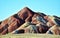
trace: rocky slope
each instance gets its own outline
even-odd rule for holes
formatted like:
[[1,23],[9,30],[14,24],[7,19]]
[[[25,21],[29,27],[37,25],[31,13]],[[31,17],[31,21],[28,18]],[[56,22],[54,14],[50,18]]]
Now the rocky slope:
[[[34,12],[27,7],[24,8],[16,14],[15,14],[12,16],[0,22],[0,34],[6,34],[10,33],[14,34],[27,33],[41,33],[54,34],[58,34],[59,36],[60,32],[60,28],[59,30],[60,26],[60,18],[56,16],[50,16],[46,15],[43,13],[38,12]],[[56,27],[56,28],[55,29],[55,27]],[[52,32],[51,33],[51,31],[52,31]]]

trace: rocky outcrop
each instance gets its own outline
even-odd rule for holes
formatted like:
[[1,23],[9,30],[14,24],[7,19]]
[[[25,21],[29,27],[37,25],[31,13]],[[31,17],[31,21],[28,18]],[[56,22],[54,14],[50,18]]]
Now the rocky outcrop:
[[3,21],[2,22],[0,26],[0,33],[7,28],[8,28],[8,19],[7,19]]
[[46,33],[49,34],[60,35],[60,27],[57,25],[52,26]]
[[[34,12],[27,7],[24,8],[16,14],[13,15],[5,20],[1,21],[0,24],[0,34],[4,35],[5,34],[12,33],[13,34],[26,33],[44,33],[51,34],[51,33],[55,34],[59,35],[60,33],[60,29],[58,28],[60,28],[59,24],[60,26],[60,18],[56,16],[50,16],[46,15],[43,13],[38,12]],[[56,30],[57,28],[58,30]],[[51,32],[52,30],[53,32]],[[56,28],[55,29],[55,27],[56,27]],[[55,30],[56,31],[54,31],[54,30]],[[57,33],[55,33],[55,32],[56,32]]]
[[14,17],[12,15],[8,20],[8,26],[9,24],[8,31],[9,32],[11,32],[19,27],[17,26],[20,26],[20,21]]
[[37,13],[33,15],[31,23],[32,21],[33,24],[37,24],[38,22],[36,18],[37,16],[41,16]]
[[21,18],[23,20],[27,21],[31,21],[32,17],[34,14],[34,12],[28,8],[26,7],[19,12],[18,13],[19,18]]

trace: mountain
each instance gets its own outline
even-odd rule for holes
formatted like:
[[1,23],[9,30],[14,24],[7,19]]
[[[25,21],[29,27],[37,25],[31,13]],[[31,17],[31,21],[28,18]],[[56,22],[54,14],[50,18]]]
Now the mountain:
[[[56,16],[49,16],[44,14],[45,13],[35,12],[28,8],[28,7],[23,8],[22,10],[20,10],[17,14],[15,14],[10,17],[0,22],[0,34],[8,34],[8,33],[13,33],[13,34],[16,33],[16,30],[18,30],[18,33],[17,33],[18,34],[18,33],[45,33],[50,30],[49,29],[55,25],[57,26],[57,25],[59,26],[60,24],[59,23],[60,22],[60,18]],[[55,19],[58,20],[56,23]],[[31,29],[33,29],[31,30]],[[32,31],[32,30],[34,30]],[[59,21],[59,22],[58,22]],[[58,24],[59,24],[59,25]],[[54,28],[53,28],[54,29]],[[30,30],[30,31],[29,31]],[[60,32],[59,32],[60,33]]]

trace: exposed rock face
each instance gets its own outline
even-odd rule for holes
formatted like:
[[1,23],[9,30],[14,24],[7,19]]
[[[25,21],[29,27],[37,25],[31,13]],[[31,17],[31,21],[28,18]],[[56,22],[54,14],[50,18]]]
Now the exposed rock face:
[[38,33],[46,33],[46,31],[50,28],[44,24],[44,25],[40,23],[40,24],[35,25],[37,26]]
[[4,35],[8,33],[8,29],[5,29],[4,32],[3,30],[1,34]]
[[44,15],[36,13],[35,13],[33,17],[32,18],[32,23],[37,24],[41,22],[45,23],[48,22],[44,19]]
[[8,23],[9,27],[8,28],[8,32],[11,32],[19,27],[17,26],[21,26],[19,25],[20,23],[20,21],[14,17],[13,16],[8,19]]
[[21,18],[23,20],[27,21],[31,21],[32,17],[34,13],[34,12],[29,9],[29,8],[26,7],[19,12],[18,13],[19,18]]
[[7,19],[3,21],[2,22],[0,26],[0,33],[7,28],[8,28],[8,19]]
[[[50,30],[54,32],[51,33],[55,34],[59,35],[60,33],[60,28],[59,30],[60,27],[60,18],[56,16],[50,16],[43,14],[45,13],[41,13],[37,12],[39,13],[35,12],[34,12],[27,7],[24,8],[16,14],[15,14],[12,16],[1,22],[0,23],[0,34],[4,35],[5,34],[10,33],[14,34],[25,33],[44,33],[51,34]],[[57,28],[58,30],[56,30]],[[55,27],[56,27],[56,28],[55,29]],[[53,31],[54,30],[56,31]],[[55,32],[56,32],[57,33],[55,33]]]
[[[14,31],[11,33],[15,34],[20,32],[19,31],[23,30],[31,24],[30,22],[26,22],[23,24],[18,28]],[[17,32],[16,33],[16,31],[17,31]]]
[[41,16],[40,15],[36,13],[37,14],[34,14],[33,18],[32,16],[32,21],[30,21],[34,24],[37,24],[38,22],[36,18],[37,16]]
[[49,34],[53,34],[60,35],[60,27],[57,25],[52,26],[46,33]]
[[24,29],[25,31],[25,33],[38,33],[38,31],[36,25],[30,25]]

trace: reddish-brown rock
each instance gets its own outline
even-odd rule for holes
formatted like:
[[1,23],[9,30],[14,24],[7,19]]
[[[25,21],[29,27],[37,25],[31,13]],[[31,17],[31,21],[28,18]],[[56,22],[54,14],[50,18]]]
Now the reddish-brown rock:
[[49,22],[45,23],[48,24],[46,25],[50,27],[51,26],[55,25],[54,21],[53,23],[54,17],[46,16],[44,16],[44,20],[45,19]]
[[32,21],[30,21],[34,24],[37,24],[38,22],[36,19],[37,16],[41,16],[37,13],[33,15],[35,16],[32,17]]
[[7,28],[8,28],[8,19],[7,19],[3,21],[2,22],[0,26],[0,33]]
[[46,31],[50,28],[48,27],[47,26],[40,23],[40,24],[35,25],[37,26],[38,33],[46,33]]
[[46,33],[49,34],[60,35],[60,27],[57,25],[52,26]]
[[27,21],[31,21],[32,15],[33,17],[34,12],[29,9],[30,8],[25,7],[25,8],[18,12],[19,19],[20,18],[23,20]]
[[8,33],[8,29],[6,29],[0,34],[4,35]]
[[11,32],[18,28],[22,23],[25,23],[21,20],[18,20],[18,19],[12,16],[8,19],[8,26],[9,24],[8,31],[9,32]]
[[[31,10],[28,7],[23,8],[21,11],[18,12],[17,14],[15,14],[3,21],[0,22],[0,34],[6,34],[11,32],[11,33],[15,33],[16,31],[19,31],[19,33],[24,33],[25,30],[25,33],[29,32],[30,33],[31,30],[31,33],[35,33],[35,31],[36,31],[36,33],[46,33],[47,32],[47,30],[50,31],[48,30],[50,28],[50,26],[54,28],[53,26],[56,24],[54,23],[55,21],[54,21],[54,17],[57,19],[60,20],[60,18],[55,16],[52,17],[51,16],[48,16],[43,13],[38,12],[36,13]],[[41,25],[36,25],[36,24],[41,24]],[[58,23],[59,21],[56,20]],[[36,26],[34,26],[35,24]],[[31,28],[32,28],[32,31]],[[37,27],[35,28],[35,27]],[[58,28],[58,27],[57,27]],[[37,31],[36,30],[37,30]],[[57,30],[56,30],[57,31]],[[59,33],[58,33],[59,34]]]

